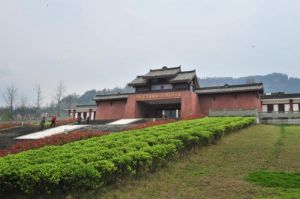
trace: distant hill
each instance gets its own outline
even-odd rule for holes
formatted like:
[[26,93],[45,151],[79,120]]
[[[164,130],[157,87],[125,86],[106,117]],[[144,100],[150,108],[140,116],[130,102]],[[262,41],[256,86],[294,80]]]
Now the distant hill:
[[[215,77],[201,78],[199,79],[201,88],[202,87],[217,86],[221,86],[226,84],[233,85],[237,84],[254,83],[258,83],[263,82],[266,93],[277,92],[296,93],[300,93],[300,78],[287,77],[289,75],[278,73],[272,73],[274,74],[263,75],[249,76],[236,78],[228,77]],[[77,104],[93,104],[95,103],[92,99],[98,94],[128,93],[133,92],[133,89],[130,87],[120,88],[116,88],[110,89],[95,90],[95,89],[87,91],[82,95],[80,96],[74,94],[67,96],[64,100],[65,107],[73,106]]]
[[280,73],[272,73],[274,74],[263,75],[249,76],[237,78],[227,77],[217,77],[201,78],[199,79],[201,88],[202,87],[213,86],[220,86],[226,84],[233,85],[237,84],[254,83],[258,83],[262,82],[264,84],[265,92],[268,93],[276,92],[295,93],[300,93],[300,78],[289,77],[288,75]]
[[134,92],[133,88],[131,87],[127,87],[123,88],[115,87],[117,88],[110,89],[106,89],[98,90],[98,91],[94,89],[92,90],[86,91],[82,96],[74,94],[66,96],[63,100],[63,107],[66,108],[73,107],[77,105],[85,105],[90,104],[88,105],[95,104],[95,100],[94,102],[93,99],[96,95],[103,95],[121,93],[129,93]]

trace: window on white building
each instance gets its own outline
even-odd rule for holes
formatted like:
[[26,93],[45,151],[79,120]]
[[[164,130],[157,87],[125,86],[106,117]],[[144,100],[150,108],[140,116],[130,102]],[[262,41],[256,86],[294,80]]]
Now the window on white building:
[[274,105],[272,104],[268,104],[267,107],[267,112],[273,112],[274,110]]
[[284,113],[285,111],[285,104],[279,104],[278,107],[278,112]]

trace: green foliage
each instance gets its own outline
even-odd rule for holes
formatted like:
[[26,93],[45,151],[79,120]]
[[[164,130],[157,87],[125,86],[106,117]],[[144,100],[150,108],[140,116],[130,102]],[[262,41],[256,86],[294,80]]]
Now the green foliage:
[[255,171],[257,172],[250,173],[247,177],[246,179],[249,181],[254,182],[254,183],[262,186],[271,187],[291,188],[300,188],[300,173],[283,173],[279,172],[261,171]]
[[13,115],[9,112],[3,112],[0,116],[0,120],[7,121],[13,120]]
[[229,117],[225,118],[208,118],[177,122],[164,125],[151,127],[143,129],[127,131],[120,133],[115,133],[105,136],[92,138],[71,143],[60,146],[48,146],[40,149],[30,150],[14,155],[9,155],[0,159],[0,194],[15,192],[32,193],[48,193],[54,190],[59,189],[65,191],[83,189],[94,189],[112,183],[120,177],[137,175],[142,171],[149,169],[155,169],[160,162],[164,162],[182,150],[188,150],[197,146],[203,146],[219,138],[223,135],[235,130],[248,126],[254,122],[254,118]]

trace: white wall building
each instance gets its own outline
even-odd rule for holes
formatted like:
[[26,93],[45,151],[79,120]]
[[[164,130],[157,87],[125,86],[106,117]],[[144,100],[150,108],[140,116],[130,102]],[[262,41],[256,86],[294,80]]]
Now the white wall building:
[[299,112],[300,110],[300,93],[298,94],[294,94],[276,93],[272,93],[274,94],[270,94],[262,95],[261,98],[262,108],[262,112],[267,113],[278,113]]
[[90,120],[95,120],[96,116],[96,105],[77,105],[77,106],[71,109],[66,109],[68,112],[70,118],[78,118],[80,115],[82,119],[85,120],[86,120],[89,116]]

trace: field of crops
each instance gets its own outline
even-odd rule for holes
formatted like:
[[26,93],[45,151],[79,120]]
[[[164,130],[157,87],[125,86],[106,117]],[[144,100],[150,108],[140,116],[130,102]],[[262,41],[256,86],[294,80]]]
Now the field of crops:
[[0,158],[0,194],[16,192],[27,193],[48,193],[57,189],[65,191],[83,189],[95,189],[111,183],[117,179],[125,176],[136,175],[147,170],[154,169],[162,162],[167,160],[174,155],[181,151],[190,149],[196,146],[203,146],[221,137],[223,134],[246,127],[254,122],[254,118],[250,118],[230,117],[232,118],[208,118],[176,122],[164,125],[112,134],[105,136],[92,138],[85,140],[73,142],[62,146],[50,146]]

